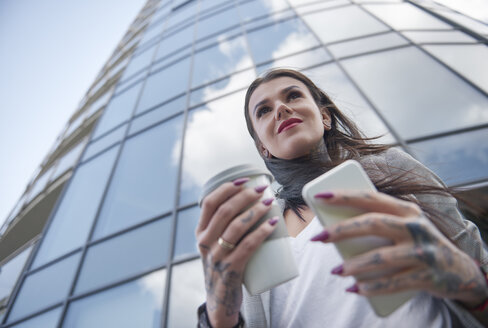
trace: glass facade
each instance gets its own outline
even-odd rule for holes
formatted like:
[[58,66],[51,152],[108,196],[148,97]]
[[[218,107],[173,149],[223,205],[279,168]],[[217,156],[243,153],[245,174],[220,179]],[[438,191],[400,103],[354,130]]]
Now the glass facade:
[[196,325],[196,309],[205,299],[204,282],[194,234],[199,215],[198,198],[204,182],[218,171],[237,164],[248,163],[264,166],[247,131],[243,114],[244,93],[247,86],[257,75],[273,67],[290,67],[306,72],[367,135],[402,148],[431,168],[450,185],[471,188],[488,185],[488,53],[486,34],[470,17],[424,5],[423,1],[375,0],[326,0],[322,1],[274,0],[162,0],[148,1],[95,81],[19,202],[10,215],[0,234],[8,234],[32,208],[31,203],[43,201],[66,172],[73,173],[67,180],[37,244],[17,258],[0,260],[1,297],[6,298],[0,309],[0,327],[187,327]]

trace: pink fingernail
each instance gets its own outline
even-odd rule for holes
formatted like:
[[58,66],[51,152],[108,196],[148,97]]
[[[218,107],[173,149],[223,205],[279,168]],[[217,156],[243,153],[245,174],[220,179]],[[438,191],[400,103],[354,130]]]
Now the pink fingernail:
[[309,240],[314,241],[324,241],[328,239],[329,238],[329,234],[327,230],[325,230],[323,231],[312,238]]
[[269,218],[268,223],[272,226],[273,226],[278,222],[279,218],[278,217],[274,217],[270,219]]
[[355,284],[350,287],[346,289],[346,292],[354,293],[358,293],[359,292],[359,288],[358,288],[357,284]]
[[239,186],[249,181],[250,179],[246,177],[244,178],[239,178],[233,181],[233,183],[235,186]]
[[267,206],[271,205],[274,200],[274,198],[268,198],[270,199],[266,199],[262,201],[263,204]]
[[263,186],[259,186],[255,187],[255,191],[258,193],[261,193],[269,186],[265,185],[261,185]]
[[338,275],[343,273],[343,266],[342,264],[332,269],[331,274]]
[[321,192],[323,193],[319,193],[314,196],[315,198],[328,199],[333,198],[334,196],[334,194],[330,192]]

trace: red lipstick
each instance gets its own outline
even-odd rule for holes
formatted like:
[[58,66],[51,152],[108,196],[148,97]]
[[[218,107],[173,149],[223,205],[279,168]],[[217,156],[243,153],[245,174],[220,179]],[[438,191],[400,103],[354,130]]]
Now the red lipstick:
[[280,125],[278,129],[278,134],[285,130],[291,129],[292,128],[302,122],[303,121],[297,118],[290,118],[290,119],[283,121]]

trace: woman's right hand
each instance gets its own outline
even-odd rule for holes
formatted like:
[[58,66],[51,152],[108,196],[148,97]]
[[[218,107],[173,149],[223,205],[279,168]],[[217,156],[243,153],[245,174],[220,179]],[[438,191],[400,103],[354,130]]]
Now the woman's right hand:
[[[278,218],[274,218],[264,222],[255,230],[242,239],[244,235],[271,207],[272,199],[258,201],[266,187],[246,188],[242,185],[250,179],[242,178],[232,182],[224,183],[204,198],[199,222],[196,230],[196,234],[204,269],[206,292],[206,302],[208,317],[213,327],[231,327],[237,324],[242,300],[242,286],[244,269],[251,256],[262,243],[273,231]],[[218,243],[219,237],[236,247],[231,249]],[[246,207],[257,202],[249,208],[243,212]]]

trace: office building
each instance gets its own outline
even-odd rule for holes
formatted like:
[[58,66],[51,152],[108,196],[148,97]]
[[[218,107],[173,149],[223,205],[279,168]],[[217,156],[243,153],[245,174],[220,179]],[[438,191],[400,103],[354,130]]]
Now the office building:
[[264,167],[245,126],[243,104],[245,89],[256,76],[273,67],[291,67],[304,71],[370,136],[380,136],[379,142],[396,144],[433,169],[447,184],[464,188],[469,195],[486,195],[488,186],[488,25],[433,1],[359,0],[308,1],[304,0],[187,0],[164,0],[147,2],[82,100],[0,231],[0,327],[190,327],[196,324],[196,309],[205,297],[203,276],[194,234],[199,215],[198,198],[204,181],[215,173],[232,165],[251,162]]

